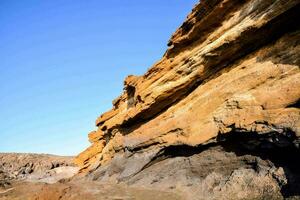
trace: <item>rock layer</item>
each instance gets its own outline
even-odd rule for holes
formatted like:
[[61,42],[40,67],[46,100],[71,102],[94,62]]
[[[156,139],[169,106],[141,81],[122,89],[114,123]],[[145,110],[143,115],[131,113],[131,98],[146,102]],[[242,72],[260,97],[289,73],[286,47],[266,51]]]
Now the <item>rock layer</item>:
[[[219,137],[227,139],[226,135],[235,135],[238,141],[239,135],[258,135],[246,145],[248,149],[267,147],[272,149],[281,148],[295,148],[292,152],[298,152],[300,138],[300,111],[299,107],[300,91],[300,54],[300,28],[299,24],[300,0],[202,0],[194,8],[183,24],[173,35],[168,43],[169,47],[163,57],[142,76],[128,76],[124,82],[124,93],[113,102],[113,108],[99,117],[96,121],[97,129],[89,134],[89,140],[92,144],[89,148],[77,156],[75,161],[81,168],[81,174],[86,174],[95,179],[108,180],[129,181],[136,177],[159,160],[161,154],[171,147],[186,147],[197,148],[207,145],[220,143]],[[269,179],[264,179],[266,185],[274,185],[269,191],[279,191],[287,175],[282,175],[280,167],[276,166],[272,172],[268,171]],[[242,164],[244,170],[230,168],[230,172],[241,173],[252,180],[256,178],[247,170],[247,164]],[[259,173],[266,173],[258,170],[258,176],[266,176]],[[272,169],[272,165],[262,164]],[[241,160],[232,156],[233,160]],[[233,179],[238,177],[227,175]]]

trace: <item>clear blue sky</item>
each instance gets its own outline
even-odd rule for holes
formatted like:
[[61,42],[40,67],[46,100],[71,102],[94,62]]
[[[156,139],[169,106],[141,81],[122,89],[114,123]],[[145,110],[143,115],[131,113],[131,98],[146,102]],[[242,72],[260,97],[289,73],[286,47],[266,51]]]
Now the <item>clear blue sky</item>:
[[111,101],[122,92],[124,78],[130,74],[142,75],[154,62],[160,59],[167,47],[167,42],[171,35],[184,20],[197,0],[52,0],[0,0],[0,152],[28,152],[47,153],[65,155],[74,155],[86,148],[89,144],[87,138],[88,132],[95,129],[94,121],[103,112],[111,108]]

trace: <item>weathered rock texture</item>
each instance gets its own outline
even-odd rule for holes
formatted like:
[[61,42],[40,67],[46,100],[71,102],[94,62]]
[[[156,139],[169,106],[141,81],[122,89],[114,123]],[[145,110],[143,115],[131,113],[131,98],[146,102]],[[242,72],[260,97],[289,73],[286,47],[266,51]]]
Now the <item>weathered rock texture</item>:
[[44,182],[53,183],[63,178],[67,178],[71,177],[78,172],[78,167],[75,166],[73,162],[73,157],[56,156],[52,155],[44,154],[5,153],[0,153],[0,188],[2,187],[4,188],[10,185],[10,182],[19,181],[23,181]]
[[[169,183],[180,183],[181,191],[189,190],[191,194],[203,195],[204,199],[221,199],[222,195],[236,199],[248,198],[250,194],[254,197],[282,198],[284,187],[290,183],[300,184],[298,179],[299,169],[290,169],[290,163],[279,162],[275,159],[285,159],[285,155],[294,155],[294,164],[299,161],[300,115],[299,103],[300,95],[300,20],[300,0],[200,0],[181,27],[174,33],[169,42],[169,47],[162,59],[153,66],[142,76],[128,76],[125,81],[124,93],[113,102],[113,108],[99,117],[96,121],[97,130],[89,133],[89,141],[93,144],[74,159],[81,168],[81,174],[86,174],[97,180],[111,180],[124,181],[130,184],[142,183],[147,185],[173,188],[177,186]],[[240,155],[238,151],[222,147],[222,141],[234,137],[230,140],[238,143],[244,136],[247,140],[239,147],[247,149],[247,153]],[[280,158],[272,159],[273,152],[280,152]],[[289,187],[294,196],[299,188]],[[261,190],[253,193],[253,188],[258,189],[258,184]],[[186,172],[193,172],[190,179]],[[183,150],[183,155],[176,155]],[[236,194],[237,190],[245,193]],[[263,153],[265,149],[269,149],[267,153]],[[166,182],[160,180],[166,178]]]

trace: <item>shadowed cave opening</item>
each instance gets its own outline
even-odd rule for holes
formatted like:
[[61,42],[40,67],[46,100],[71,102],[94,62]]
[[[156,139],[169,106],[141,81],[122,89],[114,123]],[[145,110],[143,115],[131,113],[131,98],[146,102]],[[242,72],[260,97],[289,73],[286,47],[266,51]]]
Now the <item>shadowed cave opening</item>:
[[134,100],[135,92],[135,87],[128,85],[127,84],[125,91],[126,89],[127,96],[127,100],[128,98],[127,103],[127,109],[132,108],[130,107],[134,107],[135,103],[135,98]]
[[[282,197],[286,198],[300,195],[300,163],[299,159],[300,153],[300,149],[297,147],[295,134],[288,130],[285,134],[272,133],[261,135],[254,132],[248,133],[243,133],[234,131],[225,135],[220,135],[216,138],[216,142],[196,147],[186,146],[188,145],[171,146],[162,150],[157,157],[152,160],[145,168],[146,168],[165,159],[179,157],[189,157],[200,153],[215,147],[221,147],[223,151],[233,153],[238,157],[249,155],[257,157],[261,159],[272,163],[277,168],[282,167],[288,183],[284,185],[281,188]],[[251,163],[251,168],[256,171],[259,164],[255,162]]]

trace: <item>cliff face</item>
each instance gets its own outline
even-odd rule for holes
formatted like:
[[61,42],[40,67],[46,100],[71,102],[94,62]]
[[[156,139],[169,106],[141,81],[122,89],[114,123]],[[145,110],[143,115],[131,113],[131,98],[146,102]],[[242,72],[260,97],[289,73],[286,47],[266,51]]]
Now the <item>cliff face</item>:
[[[163,57],[142,76],[128,76],[124,82],[124,93],[113,102],[113,108],[99,117],[96,121],[97,129],[89,134],[89,141],[93,144],[74,159],[81,168],[81,173],[89,175],[95,179],[111,179],[131,181],[135,183],[143,178],[136,178],[150,168],[157,172],[164,166],[165,158],[184,156],[197,163],[197,167],[214,165],[221,168],[209,170],[222,172],[221,167],[224,163],[229,174],[241,166],[247,169],[255,159],[257,165],[271,168],[277,164],[271,165],[264,160],[285,159],[284,151],[299,158],[300,116],[299,102],[300,96],[300,25],[300,13],[299,0],[202,0],[194,8],[183,24],[172,36],[168,44],[169,47]],[[263,186],[272,185],[271,191],[277,191],[276,187],[281,187],[287,178],[281,168],[276,166],[270,175],[270,179],[258,180]],[[217,165],[218,159],[213,162],[208,162],[204,165],[199,165],[203,160],[208,161],[203,155],[194,159],[190,156],[202,154],[205,149],[213,160],[219,155],[222,162]],[[253,153],[252,157],[240,157],[236,151],[234,156],[225,150],[230,146],[240,153],[242,147],[247,151],[242,156]],[[183,169],[169,161],[167,169],[178,168],[177,172]],[[256,176],[244,171],[238,172],[254,178],[263,171],[256,171]],[[269,157],[274,153],[266,154],[265,149],[271,152],[280,152],[277,158]],[[202,177],[209,177],[206,172]],[[257,161],[261,156],[263,161]],[[211,149],[211,145],[217,145]],[[244,144],[235,145],[240,142]],[[158,162],[161,168],[157,167]]]

